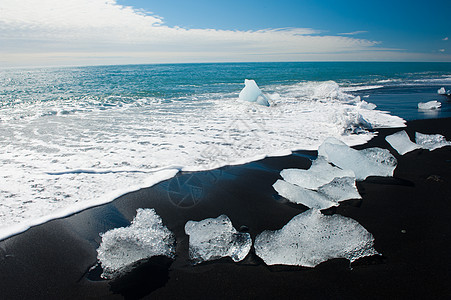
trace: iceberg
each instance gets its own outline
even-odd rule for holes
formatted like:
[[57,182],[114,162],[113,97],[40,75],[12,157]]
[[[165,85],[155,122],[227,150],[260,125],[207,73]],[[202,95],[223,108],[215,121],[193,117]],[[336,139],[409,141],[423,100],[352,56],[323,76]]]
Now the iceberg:
[[409,137],[405,130],[394,133],[394,134],[385,137],[385,140],[401,155],[403,155],[414,150],[422,148],[421,146],[417,144],[412,142]]
[[349,170],[343,170],[337,167],[332,166],[324,157],[319,156],[316,160],[313,161],[311,166],[308,170],[298,169],[286,169],[282,170],[280,174],[284,180],[290,183],[309,189],[317,189],[321,186],[330,182],[337,177],[355,177],[353,171]]
[[442,87],[436,92],[441,95],[447,94],[446,93],[446,91],[444,87]]
[[154,209],[138,209],[137,214],[130,226],[113,229],[101,234],[102,241],[97,251],[98,255],[97,257],[103,269],[102,277],[110,279],[115,277],[127,268],[140,261],[155,256],[166,256],[170,258],[174,258],[175,252],[175,236],[168,228],[164,226],[160,217],[156,213]]
[[374,238],[366,229],[355,220],[339,215],[324,216],[318,209],[311,209],[296,216],[287,223],[282,229],[274,231],[265,231],[257,236],[254,245],[256,254],[268,265],[291,265],[298,266],[313,267],[325,261],[336,258],[343,258],[348,259],[351,263],[360,258],[379,254],[374,248]]
[[421,147],[429,150],[430,151],[446,146],[451,146],[451,141],[447,141],[443,135],[437,134],[424,134],[417,132],[415,134],[416,143],[421,146]]
[[418,109],[421,110],[428,110],[439,109],[441,107],[441,103],[435,100],[424,103],[422,102],[418,103]]
[[326,158],[330,162],[344,170],[351,170],[354,172],[356,180],[363,180],[370,176],[380,176],[387,177],[392,176],[397,164],[397,160],[388,150],[375,147],[361,150],[356,150],[348,146],[340,140],[333,138],[328,138],[322,143],[318,149],[318,155]]
[[255,102],[258,104],[265,106],[270,106],[268,99],[262,92],[254,80],[251,80],[245,79],[245,83],[244,81],[245,86],[241,91],[239,94],[239,99],[245,101],[251,102]]
[[252,245],[252,241],[249,233],[240,233],[234,228],[229,218],[225,215],[222,215],[216,218],[210,218],[200,221],[188,221],[185,225],[185,232],[189,237],[189,255],[191,260],[196,264],[229,256],[233,261],[238,262],[244,259],[250,251]]

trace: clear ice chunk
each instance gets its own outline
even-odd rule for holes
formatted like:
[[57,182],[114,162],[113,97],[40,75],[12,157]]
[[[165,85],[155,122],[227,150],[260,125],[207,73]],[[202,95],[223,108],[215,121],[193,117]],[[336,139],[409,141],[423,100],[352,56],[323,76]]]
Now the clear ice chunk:
[[403,130],[390,135],[385,137],[385,140],[401,155],[403,155],[414,150],[422,148],[421,147],[421,146],[417,144],[412,142],[409,137],[405,130]]
[[113,229],[101,234],[102,241],[97,251],[97,257],[103,269],[102,277],[111,279],[115,277],[127,268],[139,261],[155,256],[165,256],[173,258],[175,254],[175,236],[168,228],[163,225],[162,220],[157,214],[154,209],[138,209],[137,214],[130,226]]
[[437,93],[442,95],[446,94],[446,91],[444,87],[441,87],[437,92]]
[[262,92],[254,80],[251,80],[245,79],[245,86],[241,91],[239,95],[239,99],[245,101],[251,102],[255,102],[261,105],[268,106],[270,106],[268,99]]
[[322,209],[326,209],[334,206],[338,206],[338,203],[330,200],[326,195],[292,184],[283,180],[277,180],[273,185],[274,189],[278,192],[278,194],[287,199],[291,202],[304,205],[310,208]]
[[418,103],[418,109],[421,110],[428,110],[439,109],[441,107],[441,103],[435,100],[424,103],[422,102]]
[[449,146],[451,145],[451,141],[447,141],[443,135],[437,134],[424,134],[417,132],[415,133],[416,143],[419,145],[423,148],[427,149],[431,151],[445,146]]
[[341,141],[334,138],[327,138],[318,149],[318,155],[325,157],[330,162],[344,170],[351,170],[355,173],[356,180],[363,180],[369,176],[380,176],[387,177],[392,176],[397,164],[397,160],[388,150],[375,147],[361,150],[356,150],[351,148]]
[[285,225],[282,229],[274,231],[265,231],[256,237],[254,248],[256,253],[267,265],[291,265],[298,266],[313,267],[325,261],[336,258],[343,258],[348,259],[351,263],[360,258],[379,254],[374,248],[374,238],[366,229],[355,220],[339,215],[323,215],[319,210],[311,209],[296,216]]
[[222,215],[216,218],[210,218],[200,221],[188,221],[185,225],[185,232],[189,237],[189,255],[191,260],[196,264],[206,261],[215,260],[220,258],[230,256],[234,262],[238,262],[244,259],[250,251],[252,244],[252,240],[249,233],[240,233],[234,228],[229,218],[225,215]]
[[309,189],[317,189],[321,186],[330,182],[337,177],[354,177],[354,172],[350,170],[343,170],[339,168],[335,167],[328,163],[324,157],[319,156],[316,160],[313,161],[311,166],[308,170],[296,169],[286,169],[282,170],[280,174],[284,180],[290,183]]
[[329,200],[336,202],[340,202],[345,200],[354,199],[361,199],[361,196],[358,191],[355,182],[355,177],[336,177],[329,183],[322,186],[318,188],[318,193],[322,194],[328,197]]

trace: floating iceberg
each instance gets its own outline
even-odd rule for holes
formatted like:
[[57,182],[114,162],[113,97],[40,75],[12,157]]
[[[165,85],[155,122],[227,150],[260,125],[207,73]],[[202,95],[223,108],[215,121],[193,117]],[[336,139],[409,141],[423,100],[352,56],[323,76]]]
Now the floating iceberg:
[[318,155],[326,158],[330,162],[344,170],[351,170],[355,173],[356,180],[363,180],[369,176],[383,176],[385,177],[392,176],[397,164],[397,160],[388,150],[379,148],[369,148],[362,150],[356,150],[351,148],[341,141],[334,138],[327,138],[318,149]]
[[282,170],[280,174],[284,180],[290,183],[309,189],[317,189],[321,186],[330,182],[337,177],[354,177],[354,172],[350,170],[343,170],[339,168],[335,167],[328,163],[324,157],[319,156],[316,160],[313,161],[311,166],[308,170],[296,169],[286,169]]
[[156,213],[154,209],[138,209],[137,214],[130,226],[111,230],[101,235],[102,241],[97,251],[99,260],[103,269],[102,277],[107,278],[113,278],[123,270],[128,267],[141,260],[160,255],[173,258],[175,254],[175,236],[168,228],[164,226],[161,219]]
[[396,133],[385,137],[385,140],[401,155],[403,155],[411,151],[422,148],[421,146],[417,144],[412,142],[409,137],[405,130],[397,132]]
[[418,109],[423,110],[428,110],[439,109],[441,107],[441,103],[435,100],[424,103],[422,102],[418,103]]
[[351,263],[360,258],[380,254],[373,248],[374,240],[373,235],[357,222],[352,219],[338,215],[327,216],[322,214],[319,210],[311,209],[296,216],[285,225],[282,229],[274,231],[265,231],[256,237],[255,244],[255,250],[257,255],[268,265],[293,265],[298,266],[313,267],[325,261],[336,258],[343,258],[348,259]]
[[201,262],[213,260],[229,256],[236,262],[243,260],[246,257],[250,250],[252,245],[252,241],[249,233],[240,233],[234,228],[229,218],[225,215],[218,216],[220,217],[206,219],[198,222],[194,221],[188,221],[185,225],[185,232],[189,237],[189,256],[196,264]]
[[441,95],[447,94],[446,93],[446,91],[444,87],[442,87],[436,92]]
[[276,191],[283,197],[294,203],[304,205],[310,208],[322,209],[326,209],[334,206],[338,206],[338,203],[330,200],[326,195],[307,189],[298,186],[290,183],[283,180],[277,180],[273,186]]
[[443,135],[437,134],[433,134],[429,135],[416,132],[415,137],[416,135],[416,143],[422,147],[423,148],[428,149],[431,151],[445,146],[449,146],[451,145],[451,141],[447,141]]
[[245,101],[251,102],[255,102],[261,105],[268,106],[270,106],[268,99],[262,92],[259,88],[254,80],[251,80],[245,79],[245,86],[241,91],[239,95],[239,99]]

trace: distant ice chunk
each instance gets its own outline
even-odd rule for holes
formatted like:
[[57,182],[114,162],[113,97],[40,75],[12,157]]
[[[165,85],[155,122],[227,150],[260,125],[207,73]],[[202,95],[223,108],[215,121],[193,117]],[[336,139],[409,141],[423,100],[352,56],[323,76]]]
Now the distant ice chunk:
[[325,157],[330,162],[344,170],[351,170],[355,173],[356,180],[363,180],[369,176],[392,176],[397,164],[397,160],[388,150],[379,148],[368,148],[360,151],[351,148],[341,141],[334,138],[327,138],[318,149],[318,155]]
[[422,102],[418,103],[418,109],[423,110],[430,110],[439,109],[441,107],[441,103],[435,100],[424,103]]
[[222,215],[216,218],[210,218],[200,221],[188,221],[185,225],[185,232],[189,237],[189,253],[190,259],[196,263],[213,260],[228,256],[232,258],[233,261],[238,262],[244,259],[250,251],[252,245],[252,241],[249,233],[240,233],[234,228],[229,218],[225,215]]
[[254,80],[251,80],[245,79],[245,86],[241,91],[239,95],[239,99],[245,101],[251,102],[255,102],[261,105],[268,106],[270,106],[268,99],[262,92],[259,88]]
[[354,220],[340,215],[323,215],[318,209],[311,209],[296,216],[285,225],[282,229],[274,231],[265,231],[256,237],[255,244],[255,250],[257,255],[268,265],[293,265],[298,266],[313,267],[325,261],[336,258],[343,258],[348,259],[351,263],[360,258],[379,254],[374,248],[374,237],[364,227]]
[[311,166],[308,170],[296,169],[286,169],[282,170],[280,174],[284,180],[290,183],[309,189],[317,189],[321,186],[330,182],[337,177],[354,177],[354,172],[350,170],[343,170],[339,168],[333,166],[323,157],[319,156],[316,160],[313,161]]
[[401,155],[403,155],[411,151],[422,148],[421,147],[421,146],[417,144],[412,142],[409,137],[405,130],[394,133],[394,134],[385,137],[385,140]]
[[283,180],[278,180],[273,184],[274,189],[278,192],[278,194],[292,202],[297,204],[301,204],[306,206],[310,208],[322,209],[326,209],[334,206],[338,206],[338,202],[331,201],[326,195],[307,189],[298,186],[290,183]]
[[416,137],[416,143],[422,147],[423,148],[428,149],[431,151],[445,146],[449,146],[451,145],[451,141],[447,141],[443,135],[437,134],[423,134],[418,132],[417,131],[415,135]]
[[441,95],[447,94],[446,93],[446,91],[444,87],[442,87],[436,92]]
[[154,209],[138,209],[137,214],[130,226],[114,229],[101,234],[102,241],[97,251],[99,260],[103,269],[102,277],[107,278],[113,278],[126,268],[141,260],[160,255],[173,258],[175,254],[175,236],[168,228],[164,226],[160,217],[156,213]]

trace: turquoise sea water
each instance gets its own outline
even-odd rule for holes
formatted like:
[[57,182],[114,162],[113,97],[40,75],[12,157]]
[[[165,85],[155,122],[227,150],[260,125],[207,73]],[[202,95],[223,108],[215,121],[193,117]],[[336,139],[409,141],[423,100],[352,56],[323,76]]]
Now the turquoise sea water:
[[[0,173],[0,226],[7,227],[69,213],[81,208],[108,201],[127,191],[146,186],[173,175],[179,170],[198,170],[251,161],[269,155],[284,155],[298,149],[315,149],[328,136],[338,137],[351,145],[366,143],[373,135],[370,128],[403,126],[403,120],[451,116],[451,102],[446,96],[437,94],[439,88],[451,89],[451,63],[311,63],[174,64],[18,69],[0,69],[0,159],[2,166]],[[237,99],[245,79],[253,79],[270,100],[271,107],[263,107]],[[418,102],[439,101],[442,108],[428,111],[418,110]]]

